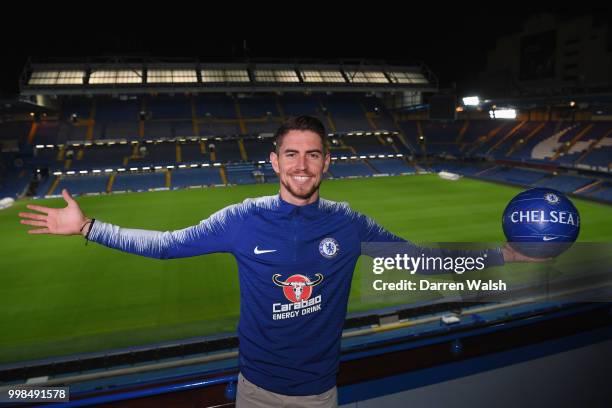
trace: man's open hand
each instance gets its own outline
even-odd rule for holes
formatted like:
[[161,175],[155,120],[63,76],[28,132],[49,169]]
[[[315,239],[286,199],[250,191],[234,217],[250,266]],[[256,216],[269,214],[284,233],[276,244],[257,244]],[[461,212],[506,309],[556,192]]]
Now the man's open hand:
[[83,228],[89,220],[83,213],[77,203],[66,189],[62,189],[62,195],[67,204],[65,208],[52,208],[35,205],[27,205],[27,208],[42,213],[42,214],[26,212],[19,212],[22,224],[35,226],[40,228],[27,230],[31,234],[46,234],[73,235],[86,233],[90,225]]

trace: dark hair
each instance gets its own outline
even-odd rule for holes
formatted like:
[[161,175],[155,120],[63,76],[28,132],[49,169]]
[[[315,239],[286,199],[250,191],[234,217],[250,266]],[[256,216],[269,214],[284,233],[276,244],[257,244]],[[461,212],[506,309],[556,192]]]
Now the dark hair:
[[323,153],[327,153],[327,135],[323,124],[317,118],[303,115],[303,116],[292,117],[288,119],[279,127],[274,136],[276,153],[278,153],[283,137],[290,131],[294,130],[311,131],[320,136],[323,147]]

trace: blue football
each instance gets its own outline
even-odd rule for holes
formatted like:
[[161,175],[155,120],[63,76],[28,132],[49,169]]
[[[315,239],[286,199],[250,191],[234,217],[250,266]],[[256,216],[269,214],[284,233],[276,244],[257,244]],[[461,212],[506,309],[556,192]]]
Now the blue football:
[[514,197],[504,210],[502,224],[505,235],[510,245],[516,250],[525,255],[536,258],[548,258],[557,256],[569,248],[577,238],[580,230],[580,216],[575,206],[564,194],[555,190],[546,188],[535,188],[523,192]]

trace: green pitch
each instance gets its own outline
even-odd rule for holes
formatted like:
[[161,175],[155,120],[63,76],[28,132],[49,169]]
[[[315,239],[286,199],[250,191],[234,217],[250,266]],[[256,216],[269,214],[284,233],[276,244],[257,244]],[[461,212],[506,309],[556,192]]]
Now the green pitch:
[[[27,227],[19,224],[17,213],[24,210],[27,202],[23,201],[0,213],[1,244],[0,249],[0,363],[93,351],[234,331],[238,319],[239,297],[236,263],[231,255],[215,254],[187,259],[160,261],[122,253],[91,243],[86,246],[82,237],[33,236],[26,233]],[[328,199],[349,202],[354,209],[367,214],[396,234],[416,242],[502,242],[501,215],[505,205],[520,189],[467,179],[454,182],[444,181],[433,175],[325,181],[322,187],[322,196]],[[196,223],[221,208],[249,197],[275,194],[279,188],[275,185],[250,186],[110,195],[77,199],[87,215],[126,227],[165,230],[182,228]],[[573,199],[582,216],[582,228],[579,240],[585,242],[612,242],[612,206]],[[398,299],[387,302],[361,295],[360,274],[355,274],[348,311],[354,312],[398,304]],[[63,199],[37,201],[42,205],[63,207]],[[411,303],[414,299],[405,296],[400,302]]]

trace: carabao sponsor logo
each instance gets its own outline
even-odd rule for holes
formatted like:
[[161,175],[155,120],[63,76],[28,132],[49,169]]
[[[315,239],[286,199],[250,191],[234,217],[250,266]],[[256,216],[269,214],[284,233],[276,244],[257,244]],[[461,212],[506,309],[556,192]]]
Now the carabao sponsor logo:
[[323,281],[323,275],[317,272],[315,281],[312,281],[307,277],[303,275],[297,274],[291,276],[284,281],[280,280],[281,275],[277,274],[273,275],[272,279],[275,284],[283,288],[283,293],[288,300],[295,303],[304,300],[308,300],[312,293],[312,287],[317,285]]
[[273,320],[283,320],[316,312],[321,310],[321,306],[322,298],[321,294],[311,298],[313,289],[312,288],[323,281],[323,274],[317,273],[314,280],[310,280],[306,275],[296,274],[289,276],[286,280],[281,280],[281,274],[274,274],[272,280],[276,286],[282,287],[284,296],[292,303],[274,303],[272,306]]

